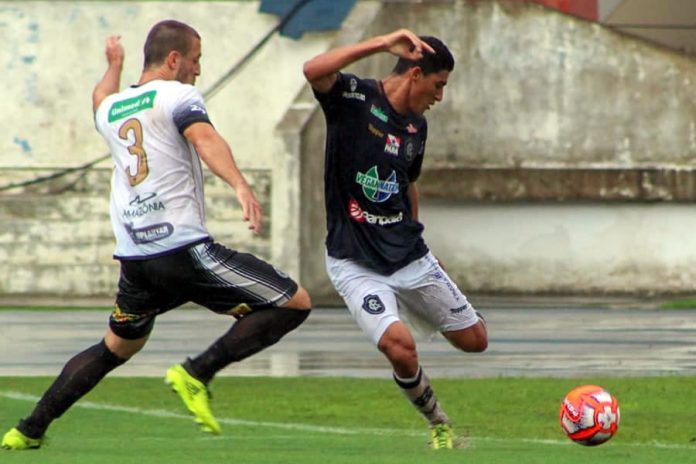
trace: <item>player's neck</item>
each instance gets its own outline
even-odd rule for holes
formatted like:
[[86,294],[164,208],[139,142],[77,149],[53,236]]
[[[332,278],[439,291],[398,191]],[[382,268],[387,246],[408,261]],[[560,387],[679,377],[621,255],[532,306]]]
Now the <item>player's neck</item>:
[[171,76],[161,68],[149,68],[144,70],[143,71],[137,85],[143,85],[151,81],[156,80],[173,80],[173,76]]
[[408,104],[408,97],[410,89],[410,84],[409,79],[406,79],[399,75],[391,74],[381,81],[383,91],[385,96],[395,111],[400,114],[405,115],[411,113]]

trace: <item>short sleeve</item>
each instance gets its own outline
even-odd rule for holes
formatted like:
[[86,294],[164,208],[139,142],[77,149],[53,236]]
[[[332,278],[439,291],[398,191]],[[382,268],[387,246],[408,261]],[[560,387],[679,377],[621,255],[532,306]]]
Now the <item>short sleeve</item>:
[[409,182],[415,182],[419,177],[421,173],[421,170],[424,157],[426,141],[427,137],[427,123],[424,124],[421,130],[422,135],[420,141],[420,145],[417,152],[416,156],[408,171]]
[[185,129],[194,123],[199,122],[211,123],[207,111],[203,98],[199,91],[192,86],[186,85],[180,97],[175,104],[172,111],[172,117],[175,125],[179,133],[183,133]]

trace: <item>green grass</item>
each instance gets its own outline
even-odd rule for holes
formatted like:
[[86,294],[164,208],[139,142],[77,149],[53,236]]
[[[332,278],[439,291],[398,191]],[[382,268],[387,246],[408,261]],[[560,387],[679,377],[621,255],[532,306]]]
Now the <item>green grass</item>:
[[[223,436],[211,437],[198,432],[174,395],[168,392],[160,379],[108,378],[49,429],[50,443],[39,451],[0,452],[0,460],[4,463],[172,463],[388,463],[541,463],[568,464],[596,462],[607,463],[696,463],[696,377],[549,379],[434,379],[436,392],[459,432],[469,433],[469,448],[437,453],[426,449],[426,425],[389,380],[342,378],[219,378],[212,384],[214,409],[223,426]],[[608,443],[597,448],[587,448],[571,443],[558,428],[557,411],[565,392],[582,383],[601,384],[619,399],[623,421],[618,434]],[[34,397],[40,395],[52,379],[0,377],[0,427],[5,430],[30,411]],[[27,395],[18,398],[11,391]]]
[[683,300],[677,300],[666,302],[660,305],[660,309],[696,309],[696,299],[685,299]]

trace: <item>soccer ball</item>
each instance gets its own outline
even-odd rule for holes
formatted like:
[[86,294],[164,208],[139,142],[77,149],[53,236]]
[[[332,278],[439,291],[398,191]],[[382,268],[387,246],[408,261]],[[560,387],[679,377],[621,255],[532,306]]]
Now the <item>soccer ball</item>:
[[583,385],[575,388],[568,393],[561,404],[559,418],[561,427],[571,440],[579,444],[587,446],[596,446],[608,441],[617,431],[620,420],[620,413],[617,399],[601,387],[593,385]]

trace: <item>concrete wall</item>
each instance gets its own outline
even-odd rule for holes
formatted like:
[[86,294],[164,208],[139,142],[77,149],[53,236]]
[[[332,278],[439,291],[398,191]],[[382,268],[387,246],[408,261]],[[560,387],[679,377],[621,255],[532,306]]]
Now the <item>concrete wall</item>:
[[[421,185],[427,240],[466,292],[658,293],[691,291],[696,277],[696,239],[691,239],[690,207],[696,195],[693,165],[696,149],[694,61],[586,22],[524,2],[445,0],[422,2],[360,1],[339,33],[308,33],[300,42],[275,36],[208,104],[214,123],[230,142],[240,165],[255,187],[270,220],[265,236],[253,239],[242,222],[231,191],[210,175],[208,179],[209,228],[222,243],[254,252],[288,271],[310,289],[317,303],[339,302],[325,276],[323,261],[323,117],[301,75],[302,62],[325,49],[403,27],[444,38],[458,59],[443,101],[431,111],[427,155]],[[6,77],[0,141],[0,186],[99,159],[106,150],[92,126],[90,91],[104,70],[103,43],[107,34],[122,33],[127,56],[123,85],[138,79],[142,42],[150,25],[170,16],[193,24],[203,35],[203,73],[197,85],[205,91],[273,26],[278,18],[257,14],[258,2],[13,2],[0,2],[0,62]],[[0,297],[11,295],[106,295],[114,292],[118,266],[111,259],[113,244],[107,214],[109,161],[86,172],[79,171],[40,185],[0,192]],[[388,73],[395,59],[381,54],[356,64],[350,71],[378,77]]]

